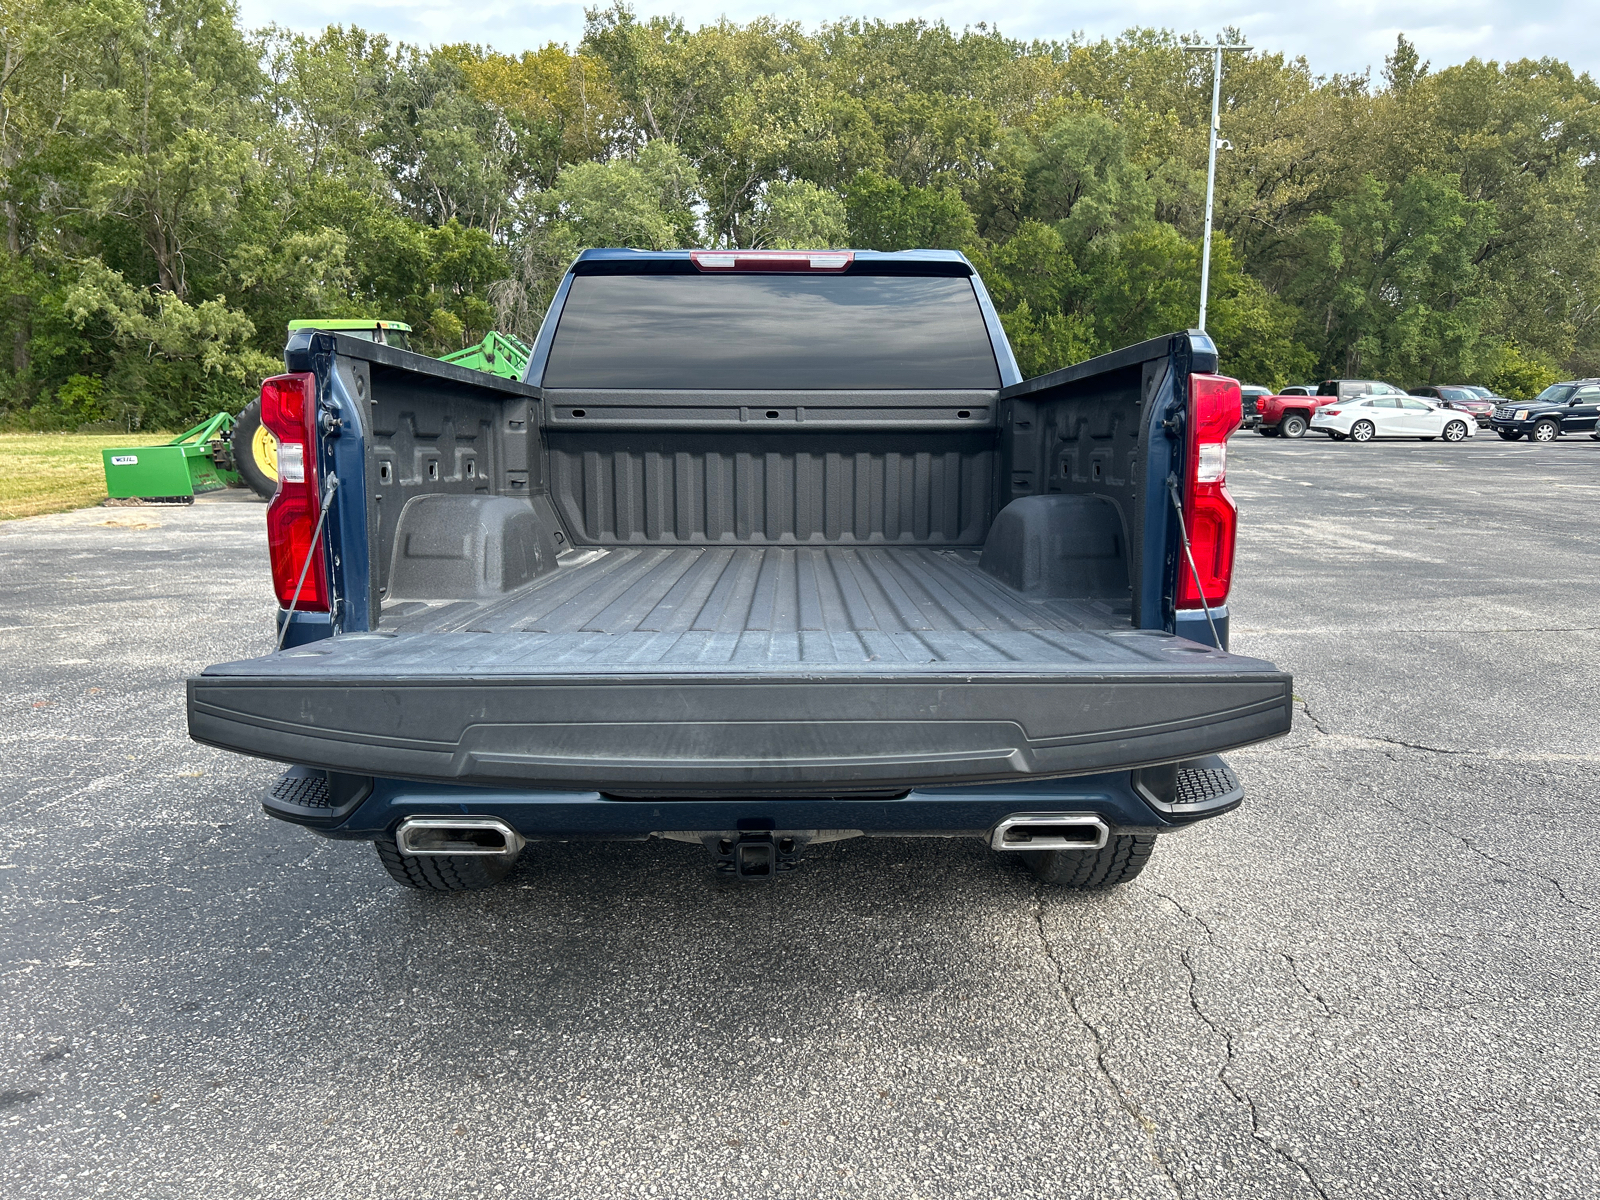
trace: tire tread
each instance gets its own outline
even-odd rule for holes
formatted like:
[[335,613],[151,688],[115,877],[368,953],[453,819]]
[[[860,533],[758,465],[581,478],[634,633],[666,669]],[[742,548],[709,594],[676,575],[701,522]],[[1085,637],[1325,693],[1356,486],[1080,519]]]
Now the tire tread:
[[1105,889],[1130,881],[1140,874],[1152,856],[1157,838],[1153,835],[1127,835],[1110,838],[1106,846],[1098,850],[1059,850],[1024,852],[1023,859],[1037,878],[1052,885],[1085,890]]
[[502,879],[510,869],[511,860],[507,858],[465,855],[457,856],[418,856],[402,854],[394,840],[374,840],[374,846],[385,869],[396,882],[413,889],[443,892],[454,892],[478,890],[488,887]]
[[236,419],[229,439],[235,465],[245,485],[264,499],[272,499],[276,489],[276,481],[267,477],[256,464],[253,458],[252,442],[256,431],[261,425],[261,400],[257,398],[249,403]]

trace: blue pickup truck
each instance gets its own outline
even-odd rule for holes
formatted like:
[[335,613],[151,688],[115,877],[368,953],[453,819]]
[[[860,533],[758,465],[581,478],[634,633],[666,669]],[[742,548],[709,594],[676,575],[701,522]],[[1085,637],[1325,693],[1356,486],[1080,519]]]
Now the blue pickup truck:
[[796,866],[807,846],[859,836],[979,837],[1053,884],[1103,888],[1135,877],[1161,836],[1238,807],[1243,789],[1220,753],[1285,734],[1291,725],[1291,678],[1270,663],[1226,651],[1237,510],[1225,488],[1226,440],[1240,422],[1240,394],[1203,332],[1183,331],[1024,381],[980,278],[956,252],[592,251],[576,259],[555,296],[522,381],[494,378],[387,345],[309,329],[290,336],[283,374],[263,383],[262,416],[279,440],[279,487],[266,516],[279,613],[275,652],[208,668],[188,681],[189,732],[198,741],[289,766],[262,798],[267,813],[331,838],[372,842],[390,875],[404,885],[452,892],[500,880],[529,840],[661,838],[704,845],[717,872],[764,881]]

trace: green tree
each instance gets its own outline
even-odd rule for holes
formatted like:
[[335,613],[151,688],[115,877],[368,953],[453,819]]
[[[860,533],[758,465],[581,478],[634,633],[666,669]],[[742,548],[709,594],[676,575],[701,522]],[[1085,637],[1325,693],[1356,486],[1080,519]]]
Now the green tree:
[[761,197],[753,222],[753,243],[759,246],[780,249],[841,248],[850,243],[847,212],[844,201],[837,193],[805,180],[770,183]]
[[[244,34],[226,0],[12,0],[0,13],[0,405],[5,421],[60,425],[145,410],[190,415],[237,398],[281,348],[284,322],[296,316],[391,316],[411,322],[421,348],[451,350],[494,324],[531,337],[565,265],[583,245],[961,248],[978,264],[1026,371],[1041,371],[1193,322],[1197,311],[1212,64],[1172,31],[1134,28],[1115,38],[1024,43],[984,27],[955,31],[938,22],[841,20],[813,28],[771,19],[690,27],[674,17],[637,18],[623,2],[589,12],[582,44],[510,55],[470,44],[420,49],[353,27]],[[1221,85],[1222,121],[1209,318],[1226,370],[1260,383],[1358,371],[1404,382],[1475,380],[1523,395],[1551,376],[1600,372],[1600,86],[1556,59],[1430,65],[1400,36],[1380,76],[1320,76],[1309,61],[1260,52],[1230,55]]]
[[960,249],[973,243],[976,237],[974,218],[958,193],[953,189],[903,184],[873,170],[863,170],[851,182],[844,197],[852,243],[861,248],[890,251],[918,248]]
[[178,427],[210,410],[237,407],[237,395],[276,368],[275,360],[252,347],[255,329],[249,319],[219,298],[191,303],[164,288],[131,286],[120,274],[93,260],[85,262],[78,282],[66,300],[67,313],[81,326],[95,327],[120,350],[109,391],[126,399],[141,412],[145,424]]
[[94,23],[79,4],[46,4],[39,0],[15,0],[0,11],[0,211],[4,225],[4,258],[0,260],[0,295],[5,298],[0,318],[8,333],[10,373],[0,379],[0,404],[27,404],[35,373],[35,320],[51,289],[60,263],[58,218],[62,202],[73,198],[60,187],[51,166],[70,153],[73,131],[68,119],[74,96],[91,63]]
[[1478,250],[1493,234],[1492,206],[1464,198],[1455,177],[1419,175],[1388,186],[1369,176],[1354,195],[1336,204],[1330,214],[1309,219],[1304,232],[1304,273],[1296,290],[1312,326],[1310,336],[1319,353],[1319,363],[1329,374],[1385,376],[1407,381],[1427,382],[1469,379],[1493,359],[1494,347],[1484,331],[1491,305],[1476,288]]
[[107,0],[94,8],[103,52],[77,94],[68,117],[93,149],[87,159],[86,193],[96,217],[124,224],[134,234],[160,288],[183,300],[194,282],[214,279],[226,254],[240,195],[261,167],[253,152],[260,127],[257,104],[262,81],[255,57],[234,22],[226,0],[165,0],[148,8],[122,0]]

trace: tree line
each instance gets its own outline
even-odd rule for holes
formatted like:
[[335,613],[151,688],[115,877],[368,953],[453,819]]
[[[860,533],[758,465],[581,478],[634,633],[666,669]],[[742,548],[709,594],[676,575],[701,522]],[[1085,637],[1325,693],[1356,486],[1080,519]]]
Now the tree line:
[[[1196,321],[1211,84],[1209,55],[1184,52],[1196,39],[1140,28],[1113,39],[1021,42],[990,28],[843,20],[814,29],[770,19],[689,28],[675,17],[638,18],[624,2],[589,11],[581,43],[509,55],[479,45],[412,46],[360,28],[331,26],[319,34],[242,29],[228,0],[9,0],[0,19],[0,194],[6,238],[0,272],[0,424],[44,429],[109,423],[178,426],[221,408],[236,410],[260,377],[278,370],[285,323],[295,317],[383,317],[411,323],[417,348],[443,354],[496,328],[531,338],[565,266],[582,246],[956,248],[973,258],[996,301],[1025,373],[1040,372]],[[1559,377],[1600,373],[1600,88],[1554,58],[1431,68],[1401,36],[1380,77],[1316,74],[1306,59],[1262,52],[1226,56],[1209,321],[1227,372],[1269,386],[1349,374],[1403,383],[1483,382],[1520,397]]]

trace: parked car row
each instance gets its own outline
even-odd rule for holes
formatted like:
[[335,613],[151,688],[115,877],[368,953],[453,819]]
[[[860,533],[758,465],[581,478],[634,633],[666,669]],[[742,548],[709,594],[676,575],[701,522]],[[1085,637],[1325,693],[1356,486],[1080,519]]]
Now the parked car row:
[[1285,388],[1281,393],[1273,394],[1266,389],[1250,386],[1241,388],[1243,408],[1242,428],[1253,428],[1262,436],[1300,438],[1313,428],[1313,419],[1321,407],[1341,402],[1353,402],[1367,397],[1407,395],[1403,390],[1379,380],[1340,379]]
[[1462,441],[1480,429],[1492,429],[1504,440],[1517,440],[1525,436],[1536,442],[1551,442],[1565,433],[1587,432],[1600,441],[1600,379],[1575,380],[1553,385],[1533,401],[1515,402],[1497,396],[1487,388],[1470,385],[1431,385],[1406,391],[1380,380],[1341,379],[1287,387],[1276,393],[1255,385],[1242,386],[1243,429],[1255,429],[1261,436],[1299,438],[1310,432],[1323,433],[1335,440],[1367,441],[1392,437]]

